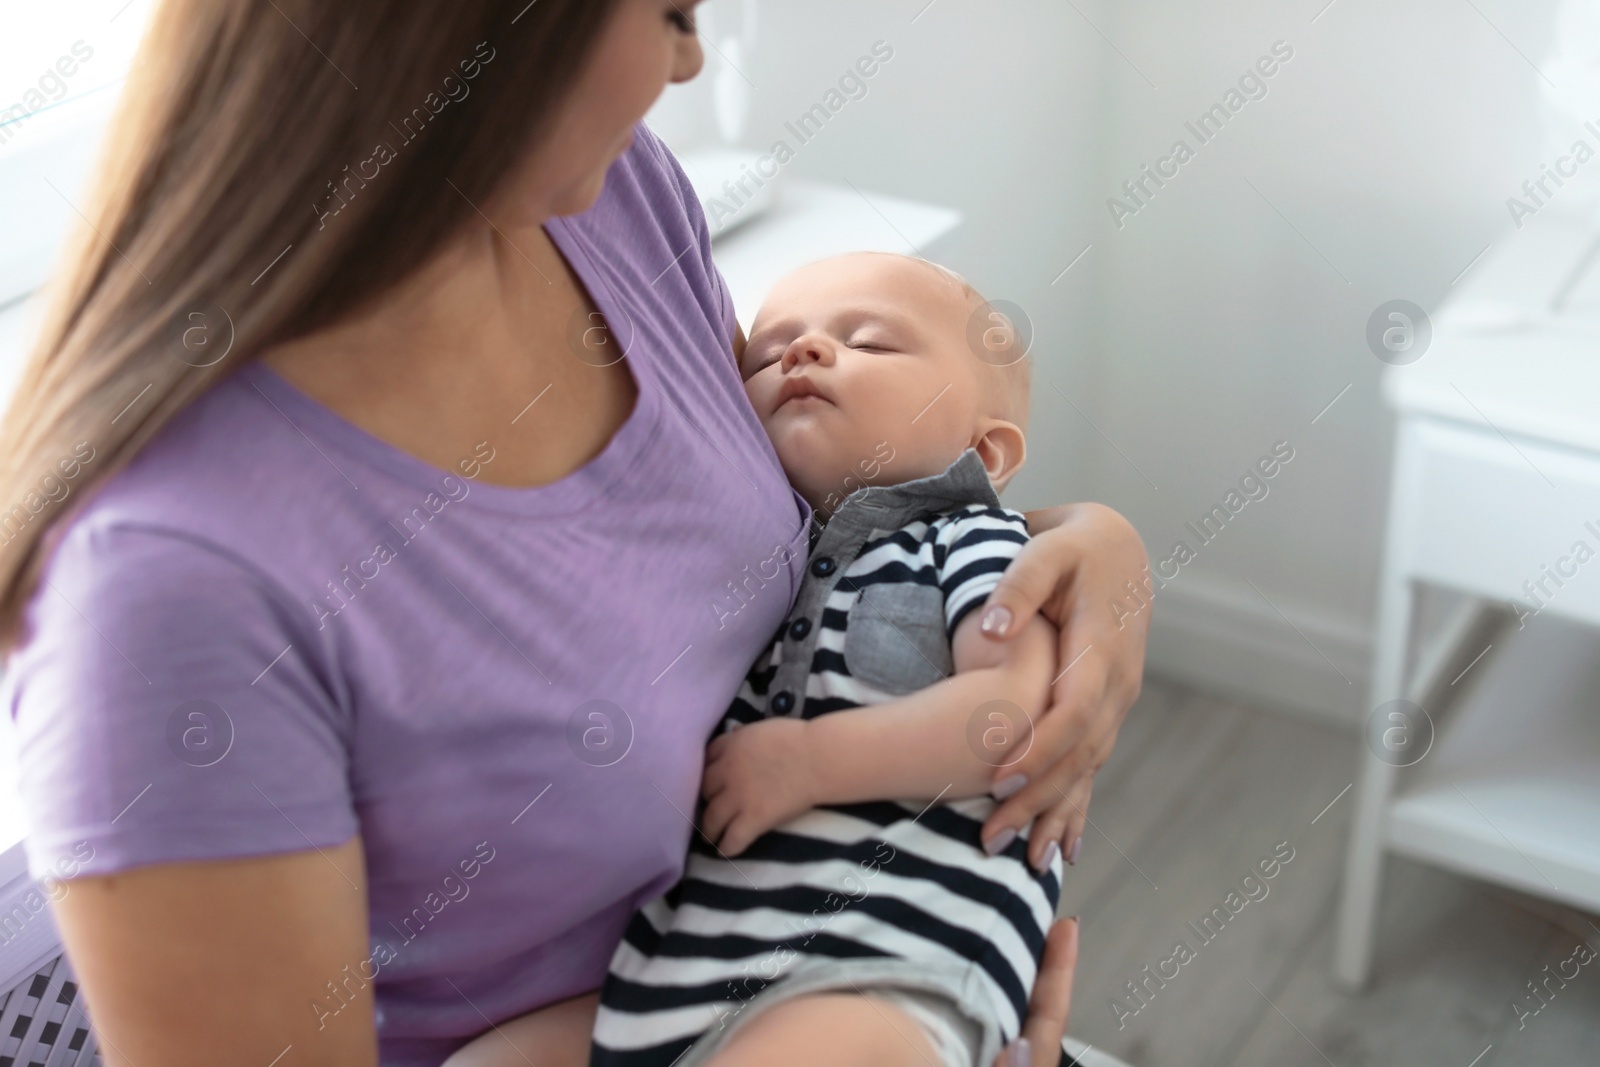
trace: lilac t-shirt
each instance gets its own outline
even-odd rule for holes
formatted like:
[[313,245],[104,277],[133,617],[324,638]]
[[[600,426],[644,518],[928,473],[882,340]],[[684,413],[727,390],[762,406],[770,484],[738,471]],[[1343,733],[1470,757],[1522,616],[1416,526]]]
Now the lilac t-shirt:
[[789,485],[743,390],[731,353],[734,315],[692,187],[664,145],[641,122],[591,210],[545,227],[619,338],[640,391],[633,412],[597,458],[543,488],[506,488],[468,477],[492,471],[494,446],[520,429],[504,425],[450,473],[373,438],[253,362],[193,404],[99,492],[64,532],[26,616],[27,637],[9,662],[2,695],[17,727],[31,871],[40,877],[70,856],[83,873],[100,874],[157,862],[281,853],[335,845],[361,833],[368,868],[371,954],[335,982],[375,981],[384,1065],[432,1065],[495,1021],[598,986],[631,911],[675,882],[684,860],[707,738],[751,662],[786,616],[805,561],[810,509]]

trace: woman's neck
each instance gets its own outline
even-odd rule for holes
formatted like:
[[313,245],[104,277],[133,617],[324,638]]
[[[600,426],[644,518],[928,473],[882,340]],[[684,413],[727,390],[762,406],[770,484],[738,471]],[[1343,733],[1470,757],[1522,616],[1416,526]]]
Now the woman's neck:
[[[580,309],[595,310],[585,290],[540,224],[505,232],[483,223],[470,229],[374,304],[343,322],[272,350],[261,358],[296,387],[371,434],[431,464],[451,470],[485,440],[498,457],[483,473],[486,482],[522,486],[547,484],[569,473],[597,454],[631,410],[636,389],[625,360],[607,368],[592,367],[567,350],[567,326]],[[512,420],[548,390],[556,400],[539,410],[539,418]]]

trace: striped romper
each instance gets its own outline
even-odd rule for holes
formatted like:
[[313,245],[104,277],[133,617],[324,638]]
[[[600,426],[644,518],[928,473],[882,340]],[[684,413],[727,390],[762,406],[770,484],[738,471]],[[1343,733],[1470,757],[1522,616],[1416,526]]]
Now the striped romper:
[[[696,834],[681,882],[634,914],[601,991],[591,1067],[665,1067],[702,1062],[733,1027],[786,996],[802,991],[909,991],[975,1029],[979,1064],[988,1067],[1001,1046],[1018,1035],[1060,891],[1060,858],[1042,875],[1027,865],[1025,835],[992,858],[983,852],[978,832],[996,804],[988,796],[930,804],[927,799],[821,806],[761,836],[738,859],[726,859]],[[969,449],[941,475],[854,491],[814,537],[807,569],[794,609],[747,676],[718,730],[781,715],[809,718],[878,703],[924,688],[951,673],[951,635],[969,611],[980,606],[1028,537],[1025,517],[1001,506],[977,453]]]

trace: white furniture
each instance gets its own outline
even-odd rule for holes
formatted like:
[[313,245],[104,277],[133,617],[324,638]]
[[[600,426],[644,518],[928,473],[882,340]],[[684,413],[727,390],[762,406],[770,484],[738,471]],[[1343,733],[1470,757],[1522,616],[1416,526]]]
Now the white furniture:
[[[1383,856],[1389,851],[1578,907],[1600,911],[1600,628],[1600,561],[1600,277],[1576,273],[1597,233],[1588,221],[1556,215],[1553,206],[1507,237],[1470,272],[1435,318],[1432,345],[1418,362],[1385,368],[1384,393],[1399,418],[1379,600],[1371,710],[1400,698],[1424,707],[1437,732],[1430,749],[1382,759],[1387,716],[1365,733],[1335,959],[1336,976],[1349,988],[1364,985],[1371,968]],[[1418,623],[1423,594],[1434,589],[1455,593],[1458,606],[1426,635]],[[1596,556],[1580,564],[1578,541]]]
[[730,288],[740,323],[748,331],[763,299],[776,280],[803,264],[851,251],[888,251],[937,258],[938,243],[957,227],[963,218],[958,211],[842,184],[824,183],[781,176],[774,204],[755,220],[713,241],[714,257]]

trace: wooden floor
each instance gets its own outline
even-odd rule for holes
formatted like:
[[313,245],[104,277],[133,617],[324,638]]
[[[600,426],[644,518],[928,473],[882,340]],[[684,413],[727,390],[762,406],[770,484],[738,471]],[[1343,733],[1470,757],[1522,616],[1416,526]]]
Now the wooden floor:
[[[1062,915],[1080,915],[1081,953],[1070,1032],[1138,1067],[1390,1067],[1593,1067],[1600,1062],[1600,957],[1581,967],[1537,1014],[1520,1018],[1515,1003],[1536,1007],[1527,983],[1542,981],[1572,956],[1581,938],[1600,950],[1600,927],[1584,914],[1398,858],[1386,865],[1373,983],[1362,996],[1345,995],[1332,983],[1331,960],[1339,883],[1352,806],[1357,737],[1285,714],[1256,711],[1151,679],[1123,730],[1117,749],[1098,778],[1080,859],[1064,879]],[[1294,856],[1269,880],[1240,882],[1275,851]],[[1201,920],[1219,908],[1228,921],[1201,930]]]

